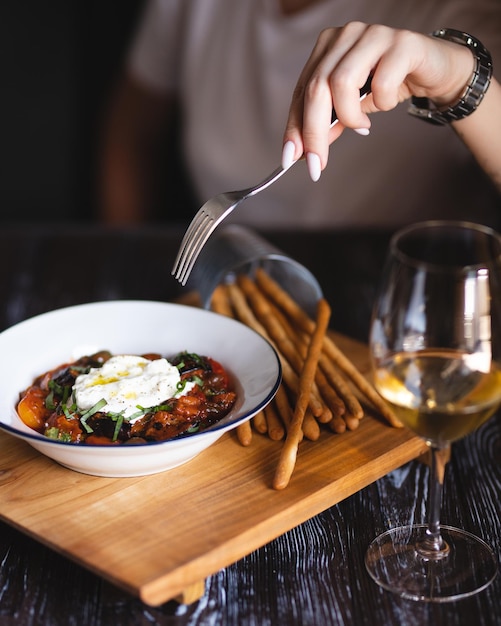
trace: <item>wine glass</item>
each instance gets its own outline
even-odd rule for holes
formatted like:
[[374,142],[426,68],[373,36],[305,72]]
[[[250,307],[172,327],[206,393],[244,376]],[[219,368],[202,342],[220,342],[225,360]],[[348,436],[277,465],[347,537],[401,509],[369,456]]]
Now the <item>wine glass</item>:
[[491,548],[481,539],[461,529],[440,525],[440,510],[443,481],[452,443],[476,429],[492,415],[501,403],[501,237],[488,227],[465,222],[429,221],[407,227],[396,234],[392,240],[372,318],[370,344],[375,386],[394,409],[403,424],[425,440],[431,451],[430,477],[427,524],[410,525],[389,530],[373,540],[366,554],[365,564],[370,575],[382,587],[408,599],[432,602],[446,602],[472,595],[486,588],[496,576],[497,561]]

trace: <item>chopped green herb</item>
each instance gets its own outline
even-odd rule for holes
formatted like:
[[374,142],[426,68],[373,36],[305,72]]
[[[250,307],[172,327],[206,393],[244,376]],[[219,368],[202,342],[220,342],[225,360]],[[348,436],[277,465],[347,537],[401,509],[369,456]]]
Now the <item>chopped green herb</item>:
[[203,367],[206,365],[205,364],[201,356],[195,353],[191,353],[185,352],[182,354],[184,354],[189,358],[193,360],[201,366]]
[[50,410],[55,410],[56,406],[54,402],[54,392],[53,388],[50,388],[50,383],[49,385],[50,391],[45,400],[45,407]]
[[116,421],[115,422],[115,427],[112,439],[112,441],[116,441],[118,437],[121,428],[123,424],[124,418],[122,414],[119,414],[115,416],[112,416],[112,420]]
[[74,419],[76,416],[76,412],[75,414],[76,409],[76,405],[72,405],[69,407],[66,405],[60,405],[65,416],[69,419]]
[[71,435],[65,432],[61,432],[59,428],[55,427],[47,428],[44,434],[47,437],[53,439],[59,440],[65,442],[71,442]]
[[60,398],[59,403],[62,404],[66,404],[69,397],[72,392],[72,388],[68,385],[61,385],[52,379],[48,382],[49,393],[45,400],[45,405],[47,409],[51,410],[55,410],[57,407],[55,399],[55,396]]
[[91,416],[100,411],[100,409],[104,407],[107,403],[105,399],[102,399],[99,401],[89,409],[83,413],[80,417],[80,421],[87,433],[92,433],[93,429],[87,424],[87,421]]
[[154,413],[158,411],[172,411],[173,407],[169,404],[159,405],[145,408],[140,405],[136,405],[136,407],[139,410],[126,418],[127,421],[131,421],[139,418],[145,415],[150,413]]
[[92,366],[78,366],[72,365],[70,368],[71,371],[75,371],[78,374],[86,374],[90,371],[91,367]]

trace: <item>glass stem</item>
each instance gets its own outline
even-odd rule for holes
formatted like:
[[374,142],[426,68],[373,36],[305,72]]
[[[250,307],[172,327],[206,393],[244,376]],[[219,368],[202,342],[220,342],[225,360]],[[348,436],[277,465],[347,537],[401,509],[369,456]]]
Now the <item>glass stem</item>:
[[440,518],[442,495],[444,480],[446,466],[450,457],[450,444],[443,447],[430,446],[431,456],[431,462],[429,480],[428,515],[428,523],[424,538],[418,546],[418,551],[422,557],[429,559],[439,559],[444,557],[448,554],[449,550],[447,543],[443,541],[440,530]]

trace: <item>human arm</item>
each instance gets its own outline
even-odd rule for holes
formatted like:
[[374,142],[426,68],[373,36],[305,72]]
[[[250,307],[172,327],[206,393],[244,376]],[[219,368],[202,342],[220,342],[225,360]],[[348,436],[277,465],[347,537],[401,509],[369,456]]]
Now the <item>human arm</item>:
[[492,79],[491,84],[481,104],[474,114],[452,124],[458,135],[471,151],[479,164],[490,177],[500,191],[501,189],[501,85],[496,79]]
[[[366,135],[371,127],[368,113],[391,110],[399,103],[413,96],[430,98],[438,107],[456,102],[471,78],[474,65],[473,55],[466,47],[447,41],[405,30],[397,30],[382,26],[353,22],[341,28],[330,28],[322,32],[301,74],[294,92],[284,137],[284,162],[297,159],[304,153],[313,179],[317,179],[327,163],[329,145],[347,128],[355,129]],[[481,104],[474,113],[452,125],[480,163],[501,188],[501,118],[496,114],[501,108],[501,88],[494,79]],[[372,93],[360,103],[359,89],[372,74]],[[339,123],[329,130],[332,107],[335,108]]]

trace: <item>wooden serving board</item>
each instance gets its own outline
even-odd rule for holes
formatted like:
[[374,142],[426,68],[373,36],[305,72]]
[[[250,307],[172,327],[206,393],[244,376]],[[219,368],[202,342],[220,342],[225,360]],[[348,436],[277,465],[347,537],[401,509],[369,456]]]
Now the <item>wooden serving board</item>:
[[[343,499],[424,452],[426,445],[406,430],[392,428],[377,418],[366,415],[357,430],[338,435],[325,431],[317,442],[304,441],[300,444],[296,467],[288,488],[276,492],[271,486],[282,444],[256,433],[250,447],[241,447],[234,433],[227,433],[213,446],[185,465],[170,471],[148,477],[111,479],[84,475],[64,468],[41,455],[24,442],[0,432],[0,518],[10,524],[152,605],[157,605],[176,597],[187,603],[203,590],[200,584],[205,578]],[[365,345],[335,335],[338,345],[364,373],[370,369]]]

